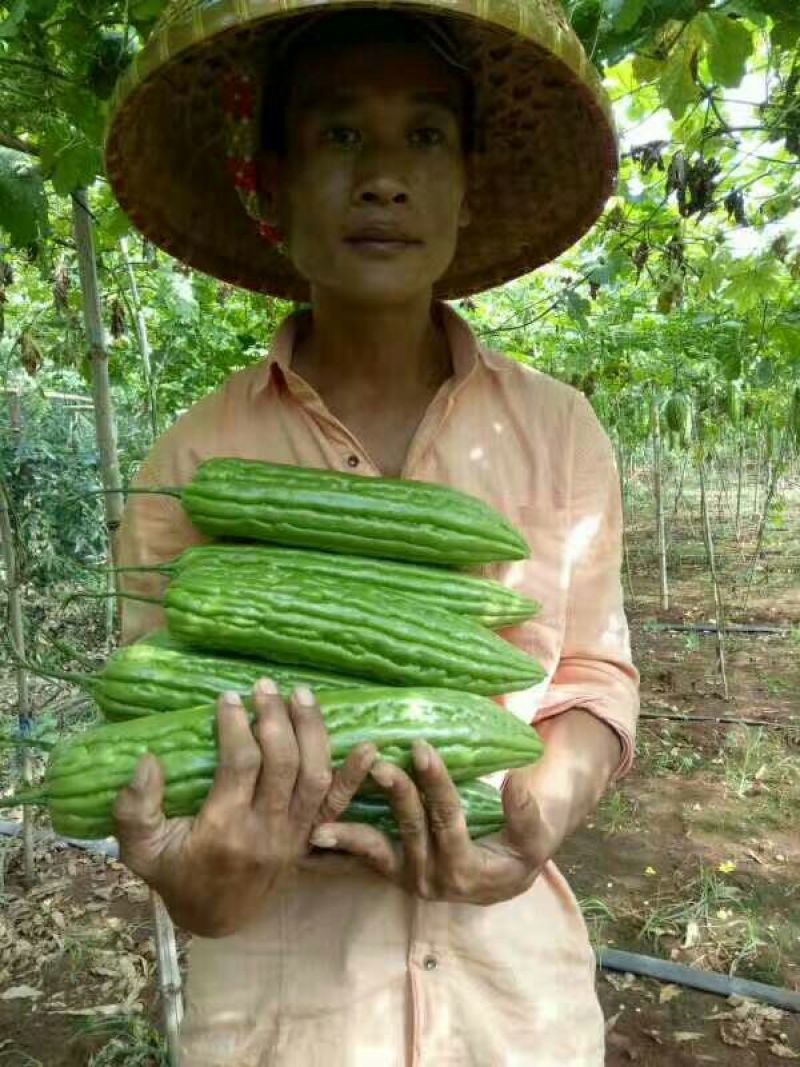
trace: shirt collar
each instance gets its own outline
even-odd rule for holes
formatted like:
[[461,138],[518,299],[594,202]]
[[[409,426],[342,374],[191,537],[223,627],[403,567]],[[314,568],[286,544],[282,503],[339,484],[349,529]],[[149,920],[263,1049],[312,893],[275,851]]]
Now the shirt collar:
[[[453,384],[459,388],[485,360],[482,348],[467,321],[449,305],[437,300],[434,304],[434,313],[440,316],[450,348],[454,371]],[[301,381],[291,374],[292,355],[300,317],[308,313],[305,309],[289,313],[282,321],[274,336],[267,356],[258,369],[255,384],[256,390],[286,387],[291,376]]]

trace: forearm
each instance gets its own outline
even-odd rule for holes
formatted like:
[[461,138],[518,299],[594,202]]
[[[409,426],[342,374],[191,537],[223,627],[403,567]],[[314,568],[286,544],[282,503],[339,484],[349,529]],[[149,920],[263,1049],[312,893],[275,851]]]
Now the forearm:
[[615,731],[591,713],[579,708],[575,708],[544,721],[536,727],[545,745],[544,755],[536,765],[513,772],[515,780],[528,786],[536,798],[547,833],[555,848],[576,829],[596,806],[605,791],[620,760],[622,746]]

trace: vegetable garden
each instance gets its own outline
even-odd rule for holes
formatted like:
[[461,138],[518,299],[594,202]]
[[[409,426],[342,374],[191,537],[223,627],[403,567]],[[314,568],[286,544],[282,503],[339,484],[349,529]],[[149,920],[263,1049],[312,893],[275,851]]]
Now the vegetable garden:
[[[557,261],[526,279],[456,304],[485,342],[583,391],[607,429],[616,450],[625,517],[622,573],[636,662],[643,679],[637,764],[556,858],[579,896],[597,950],[622,950],[794,993],[794,1011],[758,1000],[724,997],[610,968],[599,972],[611,1064],[767,1064],[800,1057],[800,922],[797,903],[800,877],[800,337],[800,18],[794,0],[567,0],[566,8],[614,97],[624,153],[619,190],[591,234]],[[160,0],[18,0],[0,7],[0,566],[7,612],[0,658],[0,800],[43,781],[49,743],[79,734],[103,721],[90,692],[67,678],[99,670],[118,653],[113,538],[127,487],[156,434],[234,370],[260,359],[288,306],[199,276],[140,239],[111,198],[102,174],[101,135],[112,84],[160,10]],[[15,807],[0,811],[0,1063],[60,1067],[164,1064],[185,938],[171,951],[171,927],[143,885],[110,854],[68,846],[40,809]],[[494,818],[478,796],[476,822]]]

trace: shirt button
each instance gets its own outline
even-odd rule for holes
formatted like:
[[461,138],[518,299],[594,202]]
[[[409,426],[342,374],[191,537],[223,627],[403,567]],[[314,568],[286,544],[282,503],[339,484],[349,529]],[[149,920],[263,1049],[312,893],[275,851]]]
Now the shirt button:
[[359,462],[358,456],[354,454],[350,454],[347,459],[348,466],[354,468],[358,466]]
[[431,971],[437,968],[438,964],[438,960],[434,956],[430,955],[425,957],[423,962],[423,966],[425,970]]

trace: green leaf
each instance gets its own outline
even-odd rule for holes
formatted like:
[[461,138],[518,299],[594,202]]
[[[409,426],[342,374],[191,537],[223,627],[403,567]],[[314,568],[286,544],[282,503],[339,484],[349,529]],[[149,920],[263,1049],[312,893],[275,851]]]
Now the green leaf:
[[642,14],[644,6],[644,0],[606,0],[606,7],[615,32],[624,32],[633,28],[639,20]]
[[654,80],[660,76],[664,68],[663,62],[641,54],[637,54],[633,60],[632,69],[633,75],[640,83],[644,83]]
[[50,18],[54,13],[58,6],[59,0],[28,0],[28,10],[31,18],[38,22],[43,22]]
[[99,147],[91,144],[81,136],[73,133],[63,123],[51,128],[42,140],[40,146],[42,167],[48,178],[52,181],[55,192],[60,195],[68,195],[78,188],[91,185],[98,174],[102,172],[102,155]]
[[747,61],[753,51],[753,43],[752,34],[740,20],[735,20],[717,12],[706,12],[697,17],[697,25],[708,45],[707,55],[709,68],[712,78],[721,85],[732,88],[738,87],[746,71]]
[[131,4],[130,11],[131,18],[136,21],[146,21],[155,19],[160,15],[165,5],[166,0],[134,0]]
[[13,244],[20,247],[26,247],[34,243],[48,227],[47,204],[41,172],[28,156],[4,147],[0,147],[0,227],[7,231]]
[[104,236],[115,241],[121,237],[130,233],[133,227],[131,221],[119,205],[115,204],[103,217],[100,226],[100,228]]
[[699,90],[693,78],[690,64],[691,54],[688,48],[675,48],[665,65],[660,78],[659,87],[662,102],[669,110],[675,120],[681,119],[689,105],[698,98]]
[[78,128],[90,143],[101,149],[106,118],[108,111],[107,101],[102,101],[85,88],[72,85],[66,85],[59,88],[57,99],[59,106],[70,125]]
[[580,295],[573,290],[569,290],[565,295],[566,310],[570,318],[577,321],[583,325],[587,325],[587,316],[591,309],[591,305],[590,301]]
[[771,30],[770,39],[772,46],[779,50],[790,51],[794,49],[800,40],[800,16],[795,16],[782,22],[776,23]]
[[0,38],[12,38],[17,36],[22,22],[25,17],[27,9],[27,0],[16,0],[9,14],[0,24]]

